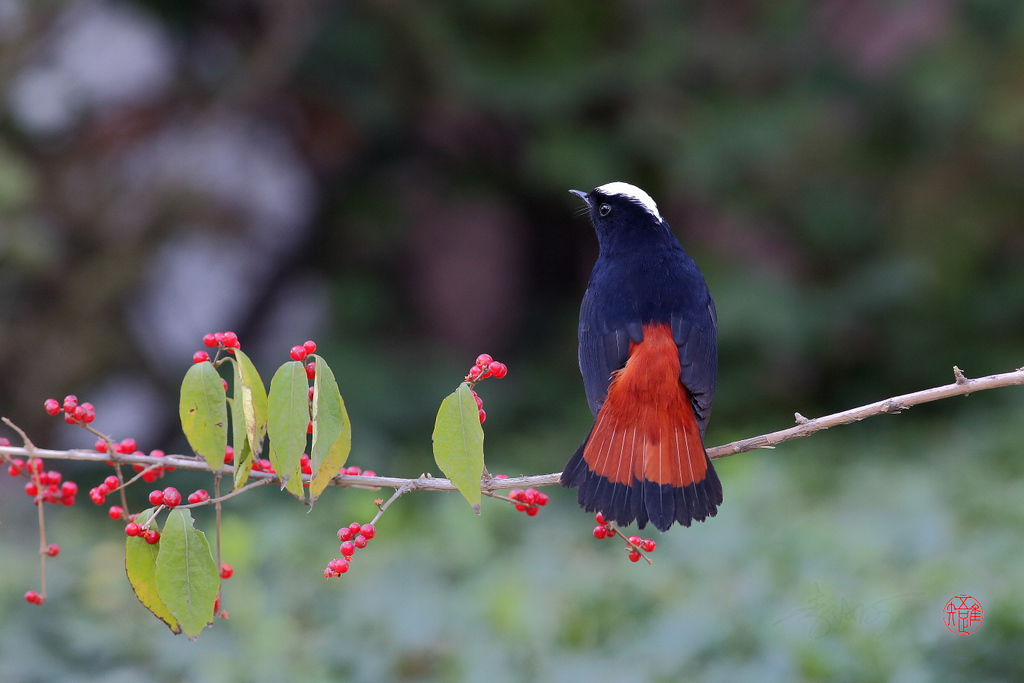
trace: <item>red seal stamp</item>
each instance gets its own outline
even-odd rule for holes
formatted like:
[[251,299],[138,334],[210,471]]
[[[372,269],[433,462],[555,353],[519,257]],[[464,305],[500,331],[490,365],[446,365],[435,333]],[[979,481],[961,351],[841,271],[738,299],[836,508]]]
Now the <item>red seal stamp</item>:
[[946,603],[944,610],[944,620],[947,627],[951,632],[961,635],[968,635],[974,633],[980,626],[983,620],[983,610],[981,604],[972,596],[964,594],[955,596]]

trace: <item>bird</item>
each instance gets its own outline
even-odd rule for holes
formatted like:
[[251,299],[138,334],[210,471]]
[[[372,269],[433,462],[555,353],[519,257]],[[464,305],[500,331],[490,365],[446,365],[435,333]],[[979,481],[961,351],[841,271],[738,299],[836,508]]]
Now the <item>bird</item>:
[[703,274],[681,245],[648,193],[625,182],[610,182],[588,192],[570,190],[585,203],[598,238],[599,252],[581,306],[578,332],[579,365],[589,406],[596,422],[563,471],[559,480],[565,488],[577,487],[580,506],[624,527],[635,521],[641,530],[649,523],[664,533],[676,522],[684,526],[715,516],[722,501],[722,486],[702,443],[715,395],[718,362],[716,310]]

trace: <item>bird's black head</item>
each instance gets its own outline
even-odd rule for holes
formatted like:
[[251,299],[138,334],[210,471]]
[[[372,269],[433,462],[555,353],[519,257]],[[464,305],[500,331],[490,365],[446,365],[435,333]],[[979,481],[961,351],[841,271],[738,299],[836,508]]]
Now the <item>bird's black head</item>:
[[613,182],[598,187],[588,193],[576,190],[569,191],[586,203],[600,243],[602,248],[617,243],[650,239],[670,233],[667,225],[660,214],[654,201],[646,192],[635,186],[621,182]]

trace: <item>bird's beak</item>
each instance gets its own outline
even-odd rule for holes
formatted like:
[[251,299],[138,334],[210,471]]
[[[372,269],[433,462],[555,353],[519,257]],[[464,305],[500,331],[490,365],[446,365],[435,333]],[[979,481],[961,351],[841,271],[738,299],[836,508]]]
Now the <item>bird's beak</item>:
[[591,203],[589,198],[588,193],[582,191],[576,190],[569,190],[570,193],[578,197],[589,207]]

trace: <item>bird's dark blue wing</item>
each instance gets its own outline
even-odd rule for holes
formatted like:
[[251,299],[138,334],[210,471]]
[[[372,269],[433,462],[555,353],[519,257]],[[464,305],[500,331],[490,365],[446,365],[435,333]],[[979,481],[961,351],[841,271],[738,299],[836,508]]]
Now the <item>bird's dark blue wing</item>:
[[630,341],[639,342],[643,337],[642,325],[638,317],[635,321],[618,321],[619,325],[614,325],[601,315],[594,305],[594,291],[591,287],[585,294],[581,308],[579,331],[579,364],[589,406],[595,418],[604,402],[611,379],[612,373],[624,367],[630,352]]

